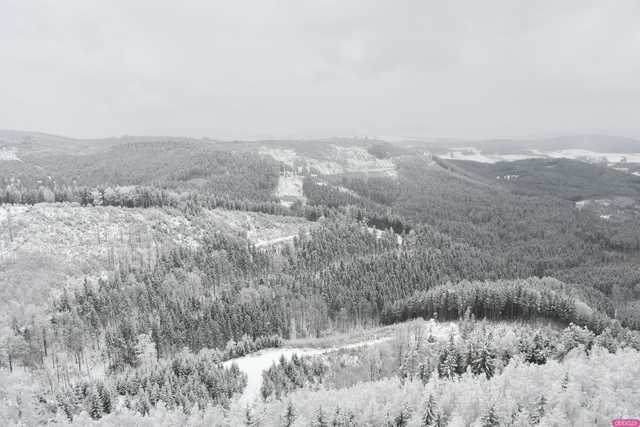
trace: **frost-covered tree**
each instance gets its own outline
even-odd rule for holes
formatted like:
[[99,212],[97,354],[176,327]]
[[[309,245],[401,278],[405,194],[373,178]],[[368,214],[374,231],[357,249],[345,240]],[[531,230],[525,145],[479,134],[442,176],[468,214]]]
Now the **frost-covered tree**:
[[434,394],[430,394],[427,400],[422,418],[422,427],[442,427],[442,418],[436,401],[433,395]]
[[485,414],[486,415],[483,415],[481,419],[482,427],[498,427],[500,426],[500,422],[499,418],[496,413],[495,406],[491,406]]
[[545,414],[546,408],[547,400],[544,395],[540,395],[536,401],[530,417],[532,425],[536,425],[540,423]]
[[441,378],[452,378],[457,374],[464,372],[464,365],[462,362],[462,357],[455,343],[453,335],[450,335],[448,343],[442,350],[439,357],[438,371]]
[[283,427],[289,427],[293,426],[294,421],[295,423],[296,415],[295,410],[291,401],[288,401],[286,411],[284,415],[282,417],[282,423]]

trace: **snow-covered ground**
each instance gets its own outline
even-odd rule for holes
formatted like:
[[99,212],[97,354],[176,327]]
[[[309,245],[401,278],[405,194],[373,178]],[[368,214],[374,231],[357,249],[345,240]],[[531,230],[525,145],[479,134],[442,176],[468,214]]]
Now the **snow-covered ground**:
[[263,378],[262,373],[267,370],[274,364],[278,363],[281,357],[289,359],[295,354],[302,356],[308,356],[321,355],[340,350],[357,348],[381,343],[389,340],[393,337],[385,337],[359,342],[337,347],[317,349],[311,348],[282,348],[266,349],[241,357],[229,360],[223,363],[227,367],[235,363],[241,371],[247,374],[248,380],[247,385],[239,399],[239,403],[243,404],[249,404],[255,401],[259,396]]
[[255,247],[257,248],[270,246],[282,243],[293,241],[293,240],[299,235],[295,234],[293,235],[285,236],[267,240],[259,240],[259,241],[255,243]]
[[345,173],[355,173],[359,172],[368,173],[381,173],[390,176],[397,176],[395,164],[390,159],[379,159],[369,153],[364,147],[352,146],[328,145],[325,152],[318,158],[298,153],[293,150],[270,147],[262,147],[260,152],[286,164],[291,167],[303,165],[316,171],[322,175],[331,175]]
[[454,160],[473,161],[483,163],[495,163],[500,160],[495,158],[487,156],[481,153],[481,151],[476,148],[472,147],[458,147],[460,148],[455,148],[451,151],[443,155],[440,155],[441,158],[450,160]]
[[483,163],[495,163],[501,161],[512,161],[536,158],[565,158],[595,163],[602,162],[609,164],[617,164],[624,161],[635,163],[640,163],[640,153],[621,153],[599,152],[577,149],[567,149],[552,151],[542,151],[534,149],[527,150],[520,154],[491,154],[483,153],[480,149],[473,147],[458,147],[447,153],[439,156],[444,159],[473,161]]
[[[375,234],[376,238],[378,239],[382,238],[384,231],[373,227],[367,227],[367,231],[372,234]],[[396,235],[398,245],[402,245],[403,239],[401,235]]]
[[267,246],[292,239],[299,234],[300,230],[307,230],[316,224],[303,218],[288,216],[278,216],[252,212],[233,211],[221,209],[216,209],[212,210],[208,210],[203,213],[212,227],[229,230],[245,236],[249,241],[258,247]]
[[[280,176],[279,178],[278,185],[276,191],[276,195],[278,198],[291,199],[296,199],[301,200],[304,202],[307,200],[303,194],[303,176]],[[283,200],[282,203],[289,206],[292,204],[292,200]]]
[[5,305],[15,300],[18,304],[29,302],[37,305],[46,300],[49,294],[65,286],[74,287],[80,285],[85,276],[91,281],[108,275],[122,263],[152,262],[158,249],[179,246],[197,247],[204,236],[213,229],[241,236],[259,247],[282,244],[317,225],[303,218],[218,209],[203,210],[199,216],[192,218],[170,209],[151,208],[85,207],[71,203],[40,203],[32,206],[16,205],[0,207],[0,319],[7,312]]
[[[329,348],[289,348],[285,347],[262,350],[245,356],[223,362],[227,367],[235,363],[241,371],[247,374],[248,380],[247,385],[239,399],[240,406],[252,403],[259,398],[263,378],[262,373],[278,362],[281,358],[290,359],[294,353],[300,356],[316,356],[331,353],[336,351],[353,349],[380,344],[392,340],[394,336],[388,335]],[[439,323],[432,319],[428,321],[414,321],[409,323],[421,322],[425,332],[440,340],[448,339],[449,335],[458,335],[458,328],[456,324],[451,322]]]
[[640,153],[615,153],[599,152],[577,149],[564,149],[566,150],[561,150],[544,153],[543,154],[552,158],[565,158],[595,162],[618,163],[624,161],[636,163],[640,162]]
[[19,159],[16,153],[15,149],[10,149],[0,148],[0,161],[21,161],[23,160]]
[[336,157],[343,167],[345,172],[354,172],[383,173],[389,176],[396,176],[397,173],[394,162],[389,159],[379,159],[373,156],[362,147],[346,147],[336,146]]
[[291,167],[293,167],[294,163],[297,158],[297,154],[294,150],[288,149],[272,148],[262,147],[259,153],[271,156],[276,160],[286,164]]
[[527,152],[519,154],[484,154],[481,150],[474,147],[458,147],[445,154],[438,156],[444,159],[472,161],[483,163],[494,163],[502,161],[514,161],[535,158],[542,158],[546,157],[544,154],[535,150],[527,150]]

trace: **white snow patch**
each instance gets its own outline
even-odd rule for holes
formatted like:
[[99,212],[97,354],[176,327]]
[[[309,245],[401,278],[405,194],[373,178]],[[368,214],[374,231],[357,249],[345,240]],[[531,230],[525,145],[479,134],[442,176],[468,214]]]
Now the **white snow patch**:
[[640,153],[614,153],[596,152],[588,150],[576,149],[566,149],[545,153],[546,156],[554,158],[566,158],[591,162],[619,163],[624,161],[636,163],[640,162]]
[[[241,357],[229,360],[224,362],[224,366],[228,367],[235,363],[241,371],[247,374],[247,385],[237,402],[242,406],[252,403],[260,397],[260,390],[262,383],[262,373],[270,368],[273,364],[277,364],[280,358],[290,359],[294,353],[300,356],[317,356],[341,350],[346,350],[353,349],[380,344],[394,339],[393,335],[383,337],[374,337],[368,340],[353,343],[335,347],[318,349],[314,348],[282,348],[266,349]],[[440,340],[447,340],[451,335],[458,336],[458,327],[454,322],[439,323],[432,319],[424,323],[424,328],[427,333]]]
[[284,163],[291,167],[295,164],[299,166],[303,164],[310,169],[315,169],[320,175],[331,175],[352,172],[383,173],[389,176],[397,176],[395,165],[390,159],[379,159],[369,153],[364,147],[329,145],[325,151],[317,158],[299,154],[291,149],[285,149],[269,147],[262,147],[259,151],[263,154],[269,155],[275,159]]
[[238,402],[242,405],[249,404],[255,401],[259,396],[263,378],[262,373],[270,368],[273,364],[277,364],[281,357],[289,359],[295,354],[302,356],[307,356],[320,355],[344,349],[349,349],[378,344],[390,340],[392,337],[385,337],[349,344],[344,346],[322,349],[300,348],[279,348],[262,350],[245,356],[229,360],[224,362],[224,366],[228,367],[235,363],[241,371],[247,374],[247,385],[240,397]]
[[285,236],[267,240],[258,240],[254,245],[256,248],[263,247],[271,246],[277,244],[292,241],[298,236],[298,234],[294,234],[294,235]]
[[514,161],[530,159],[537,158],[541,158],[545,156],[533,153],[533,150],[529,150],[531,154],[497,154],[490,156],[497,159],[500,161]]
[[473,161],[481,163],[495,163],[499,160],[483,155],[481,151],[474,147],[459,147],[444,155],[439,156],[442,158],[452,160],[456,160]]
[[[384,231],[382,230],[377,229],[373,227],[367,227],[367,231],[371,234],[375,234],[376,238],[376,239],[380,239],[383,235]],[[396,234],[396,239],[399,246],[403,244],[403,239],[401,235]]]
[[16,155],[16,150],[12,148],[9,149],[5,148],[0,148],[0,161],[17,161],[22,162],[22,160],[18,158],[17,153]]
[[479,149],[475,147],[456,147],[451,151],[444,155],[439,156],[443,159],[458,160],[473,161],[483,163],[489,163],[491,164],[502,161],[515,161],[528,159],[545,157],[544,154],[535,150],[527,150],[527,153],[517,154],[485,154]]
[[367,227],[367,231],[371,234],[375,234],[376,238],[376,239],[380,239],[382,237],[383,233],[383,231],[373,227]]
[[[454,147],[450,152],[439,156],[444,159],[473,161],[483,163],[495,163],[501,161],[513,161],[537,158],[564,158],[584,161],[592,163],[605,163],[611,165],[616,165],[623,162],[640,163],[640,153],[624,153],[596,152],[588,150],[576,149],[567,149],[551,151],[543,151],[535,149],[529,149],[526,153],[518,154],[487,154],[475,147]],[[618,166],[613,169],[623,171],[628,171],[628,168]]]
[[349,147],[335,146],[337,161],[344,160],[344,167],[347,172],[381,172],[391,176],[396,176],[397,173],[394,162],[389,159],[379,159],[372,155],[363,147]]
[[312,223],[304,219],[293,217],[281,217],[259,213],[248,212],[230,211],[218,209],[207,211],[207,219],[213,228],[230,229],[240,234],[244,234],[248,240],[258,247],[264,247],[293,240],[301,231],[307,231],[312,227]]
[[[276,196],[279,198],[288,198],[299,199],[305,201],[307,201],[303,194],[303,176],[292,175],[294,176],[280,176],[279,178],[278,185],[276,191]],[[291,204],[293,202],[290,200],[289,200],[283,202]]]
[[260,153],[268,155],[272,157],[276,160],[284,163],[291,167],[293,167],[295,161],[298,155],[293,150],[289,149],[271,148],[263,147],[260,149]]

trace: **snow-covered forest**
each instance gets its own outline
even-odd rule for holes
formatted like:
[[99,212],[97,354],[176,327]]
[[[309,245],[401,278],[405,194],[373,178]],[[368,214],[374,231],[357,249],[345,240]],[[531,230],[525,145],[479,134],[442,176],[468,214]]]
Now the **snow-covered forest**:
[[[633,384],[640,379],[639,318],[640,178],[608,166],[563,159],[536,159],[484,165],[440,158],[419,145],[347,140],[339,142],[264,143],[260,146],[189,141],[126,143],[88,154],[66,154],[61,144],[57,158],[34,150],[16,150],[21,160],[2,159],[1,261],[0,418],[8,424],[135,425],[361,425],[434,426],[609,425],[610,419],[637,415],[640,399]],[[302,187],[283,196],[279,180],[298,176]],[[495,180],[495,175],[538,175],[536,179]],[[575,198],[619,201],[576,205]],[[296,156],[271,156],[285,151]],[[317,164],[334,166],[315,171]]]
[[550,0],[431,1],[415,0],[188,0],[30,1],[0,0],[0,426],[153,427],[640,427],[640,25],[640,1]]

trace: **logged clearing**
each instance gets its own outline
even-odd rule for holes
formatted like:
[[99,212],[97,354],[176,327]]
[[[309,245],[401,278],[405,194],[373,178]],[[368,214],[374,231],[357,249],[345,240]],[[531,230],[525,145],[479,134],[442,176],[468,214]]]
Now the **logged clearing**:
[[21,161],[23,160],[19,159],[16,153],[15,149],[10,149],[0,148],[0,161]]
[[28,303],[39,305],[46,301],[52,291],[68,286],[80,286],[85,277],[95,279],[109,274],[124,262],[139,264],[152,261],[158,250],[177,246],[196,247],[205,233],[217,230],[233,233],[262,248],[290,241],[303,230],[307,230],[314,224],[304,219],[238,211],[204,210],[199,216],[187,217],[177,210],[157,208],[123,208],[108,206],[88,207],[67,203],[50,204],[44,203],[31,206],[21,205],[0,207],[0,284],[0,312]]
[[260,152],[286,164],[299,172],[306,167],[312,174],[329,175],[348,173],[376,173],[391,176],[397,176],[396,165],[389,159],[379,159],[372,155],[363,147],[353,146],[327,145],[321,153],[308,154],[288,149],[269,147],[262,147]]
[[281,203],[286,206],[291,206],[294,201],[299,200],[305,203],[307,198],[303,194],[303,176],[281,176],[280,175],[276,192],[276,196],[281,199]]

